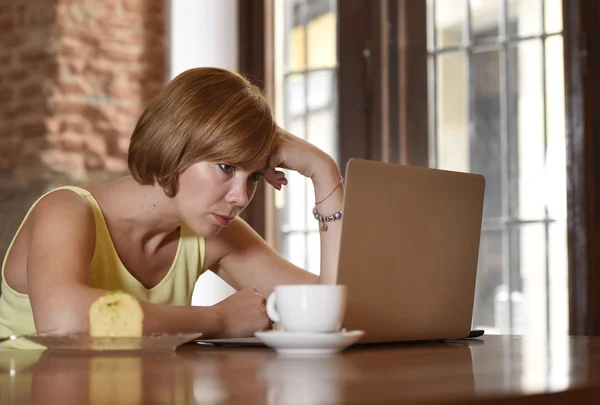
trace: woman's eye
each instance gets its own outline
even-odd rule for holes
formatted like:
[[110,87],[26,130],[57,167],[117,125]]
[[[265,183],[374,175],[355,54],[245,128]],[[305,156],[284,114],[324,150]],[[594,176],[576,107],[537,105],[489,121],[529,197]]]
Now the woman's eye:
[[258,182],[261,176],[261,174],[256,172],[250,175],[249,178],[252,182]]
[[233,174],[235,170],[235,167],[231,165],[225,164],[219,164],[220,169],[225,173],[228,174]]

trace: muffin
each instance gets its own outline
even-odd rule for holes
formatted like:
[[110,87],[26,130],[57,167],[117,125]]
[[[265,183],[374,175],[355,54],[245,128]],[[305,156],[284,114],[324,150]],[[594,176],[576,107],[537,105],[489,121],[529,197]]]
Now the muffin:
[[144,315],[140,303],[131,295],[122,291],[114,291],[103,295],[94,301],[91,306],[88,313],[89,323],[89,332],[91,337],[121,337],[140,338],[143,333],[143,323]]

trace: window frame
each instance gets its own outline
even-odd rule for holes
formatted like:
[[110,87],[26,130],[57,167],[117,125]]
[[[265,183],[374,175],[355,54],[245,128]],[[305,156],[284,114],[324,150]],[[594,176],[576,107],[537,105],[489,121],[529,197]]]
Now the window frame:
[[567,133],[567,182],[568,216],[567,220],[569,255],[570,334],[575,335],[600,335],[600,301],[597,297],[600,290],[600,221],[600,140],[600,78],[587,72],[600,71],[600,6],[596,0],[563,0],[563,18],[565,45],[565,78]]

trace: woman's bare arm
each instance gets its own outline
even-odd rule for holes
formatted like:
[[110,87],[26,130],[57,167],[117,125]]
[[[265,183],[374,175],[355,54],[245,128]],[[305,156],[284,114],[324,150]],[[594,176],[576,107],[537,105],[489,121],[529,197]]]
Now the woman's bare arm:
[[240,289],[252,287],[256,288],[262,295],[267,296],[274,290],[275,286],[283,284],[314,284],[318,282],[318,276],[296,266],[284,258],[271,247],[241,218],[236,218],[232,223],[222,230],[218,236],[207,240],[207,266],[236,289]]
[[[92,302],[107,291],[91,288],[90,271],[90,261],[93,254],[95,242],[95,223],[93,213],[86,201],[70,191],[57,191],[43,198],[35,208],[31,218],[33,222],[27,264],[27,282],[36,328],[39,332],[54,330],[62,332],[87,332],[89,328],[87,314]],[[201,332],[208,336],[219,336],[223,326],[220,314],[212,307],[166,306],[142,303],[145,318],[144,325],[144,332]]]

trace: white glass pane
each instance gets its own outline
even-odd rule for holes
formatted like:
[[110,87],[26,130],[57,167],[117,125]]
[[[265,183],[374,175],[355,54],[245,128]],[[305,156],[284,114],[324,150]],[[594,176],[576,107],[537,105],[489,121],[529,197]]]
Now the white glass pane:
[[[456,46],[460,45],[463,41],[463,34],[466,17],[466,0],[435,0],[435,17],[436,47],[437,49]],[[428,2],[428,8],[433,7],[433,0]]]
[[509,49],[509,67],[508,71],[509,89],[509,127],[511,131],[511,137],[518,136],[516,145],[518,152],[517,158],[518,172],[518,205],[517,216],[522,219],[532,219],[537,220],[545,218],[545,187],[544,183],[545,159],[544,97],[542,44],[541,40],[529,40],[521,42],[515,47]]
[[320,275],[320,235],[318,229],[308,235],[307,246],[309,254],[309,261],[307,270],[315,274]]
[[308,141],[315,145],[330,155],[335,159],[337,154],[337,146],[335,128],[335,120],[334,111],[331,109],[324,109],[310,113],[308,120]]
[[568,265],[567,226],[565,218],[550,224],[549,233],[549,244],[548,248],[549,254],[550,302],[550,333],[554,336],[563,336],[569,333],[569,327],[568,323],[569,317]]
[[286,122],[285,129],[292,134],[303,139],[306,139],[306,135],[305,120],[303,116],[301,116],[293,119],[288,122]]
[[499,24],[502,13],[502,0],[470,0],[471,14],[471,25],[473,40],[476,41],[481,39],[498,37],[499,33]]
[[508,10],[507,33],[512,36],[525,37],[537,35],[541,34],[543,30],[542,25],[542,0],[508,0],[507,6]]
[[301,214],[305,221],[305,230],[318,230],[318,221],[315,220],[312,211],[315,202],[314,195],[314,188],[311,180],[305,178],[303,186],[305,190],[305,194],[304,196],[306,209]]
[[563,0],[545,0],[545,32],[550,33],[561,32],[563,29],[562,1]]
[[286,99],[285,101],[286,115],[288,119],[293,119],[293,118],[304,114],[306,110],[305,85],[304,75],[300,74],[294,74],[287,77],[285,81],[286,91],[285,90]]
[[546,236],[544,224],[531,224],[520,227],[520,281],[520,289],[516,289],[522,294],[520,301],[513,308],[514,318],[513,322],[515,334],[532,335],[547,335],[547,322],[546,315],[548,309],[546,303],[547,294],[546,271]]
[[502,231],[483,231],[481,236],[473,317],[473,328],[478,329],[484,329],[487,334],[501,334],[510,332],[508,293],[508,281],[503,280],[504,253],[502,238]]
[[462,171],[469,171],[469,133],[468,110],[468,91],[469,87],[467,73],[467,60],[465,52],[443,54],[438,56],[437,85],[437,103],[436,107],[437,117],[437,132],[436,136],[437,148],[437,166],[442,169]]
[[334,70],[320,70],[318,71],[310,72],[308,76],[308,106],[309,110],[312,110],[326,108],[330,106],[333,100],[334,84]]
[[286,171],[286,177],[288,180],[288,186],[284,188],[285,196],[285,206],[284,208],[285,214],[280,217],[280,222],[283,230],[285,231],[304,230],[308,221],[305,213],[309,210],[306,202],[307,200],[307,195],[312,196],[312,194],[307,193],[307,189],[305,186],[306,182],[305,177],[294,171]]
[[291,234],[283,235],[282,239],[281,248],[283,256],[292,263],[301,268],[306,267],[307,240],[306,236],[302,233],[293,233]]
[[546,39],[546,106],[547,112],[546,117],[547,139],[546,168],[545,179],[546,201],[549,218],[565,220],[567,215],[566,186],[566,163],[565,114],[563,48],[563,36],[554,36]]

